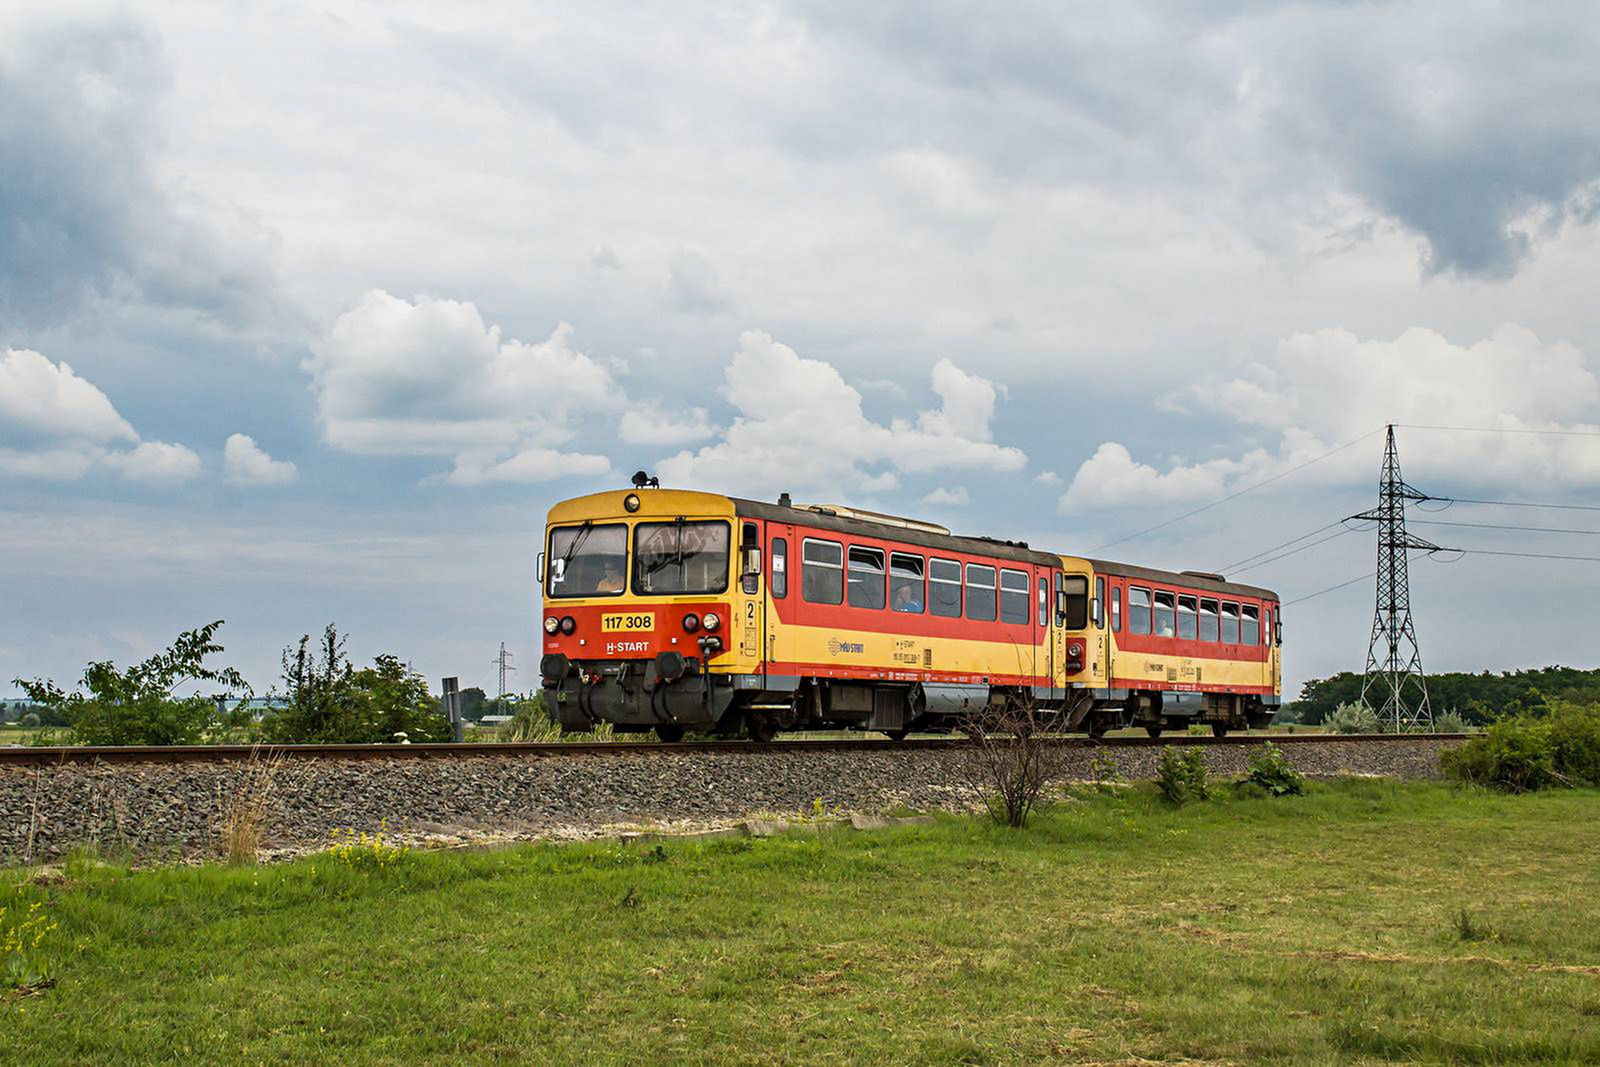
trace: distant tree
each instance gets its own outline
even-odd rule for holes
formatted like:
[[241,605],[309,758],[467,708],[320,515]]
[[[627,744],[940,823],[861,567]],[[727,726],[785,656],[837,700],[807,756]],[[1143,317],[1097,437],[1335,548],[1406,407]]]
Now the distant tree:
[[41,718],[37,713],[31,712],[27,712],[21,715],[18,721],[20,726],[27,728],[38,728],[41,724]]
[[[1432,706],[1454,710],[1470,725],[1483,725],[1502,717],[1528,713],[1536,715],[1547,714],[1554,702],[1565,701],[1582,704],[1600,704],[1600,671],[1554,666],[1496,674],[1486,671],[1476,673],[1452,672],[1425,676]],[[1342,704],[1359,703],[1363,675],[1346,671],[1321,679],[1310,679],[1303,685],[1299,698],[1286,706],[1299,722],[1321,724]]]
[[464,719],[475,721],[481,720],[485,714],[490,714],[491,703],[485,691],[479,687],[469,687],[460,691],[461,711]]
[[345,640],[330,623],[316,646],[307,634],[282,654],[283,686],[279,704],[266,713],[261,724],[264,737],[279,743],[389,743],[401,741],[441,741],[449,739],[449,725],[421,675],[411,671],[394,655],[379,655],[371,668],[355,669],[344,652]]
[[[170,745],[199,743],[218,718],[218,702],[236,693],[249,694],[250,688],[235,669],[206,667],[205,659],[225,650],[212,639],[222,624],[220,620],[179,636],[170,648],[122,671],[111,661],[89,663],[80,682],[84,692],[65,693],[53,681],[15,679],[32,701],[70,728],[69,738],[73,743],[89,745]],[[212,682],[222,687],[222,691],[211,695],[176,696],[177,688],[195,682]]]

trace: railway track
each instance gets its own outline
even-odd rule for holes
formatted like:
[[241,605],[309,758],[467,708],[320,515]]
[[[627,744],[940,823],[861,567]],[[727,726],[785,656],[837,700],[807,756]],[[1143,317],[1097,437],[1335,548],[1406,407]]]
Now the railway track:
[[[820,751],[896,752],[953,749],[971,745],[965,738],[933,738],[898,741],[868,738],[781,740],[763,743],[737,740],[676,742],[435,743],[395,745],[359,744],[173,746],[22,746],[0,747],[0,767],[98,763],[207,763],[278,757],[293,760],[446,760],[490,756],[544,757],[697,754],[775,754]],[[1166,746],[1252,746],[1268,741],[1287,746],[1310,743],[1371,745],[1407,741],[1464,741],[1468,735],[1423,733],[1355,735],[1295,734],[1209,736],[1180,734],[1160,737],[1061,737],[1051,743],[1080,748],[1141,748]]]

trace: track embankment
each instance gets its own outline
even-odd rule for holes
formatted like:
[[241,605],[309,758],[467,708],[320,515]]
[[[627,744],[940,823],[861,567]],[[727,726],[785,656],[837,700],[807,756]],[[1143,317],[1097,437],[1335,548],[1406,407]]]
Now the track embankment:
[[[391,834],[416,843],[591,837],[627,828],[699,829],[729,824],[755,813],[812,812],[818,806],[849,812],[968,807],[974,797],[972,761],[964,742],[784,741],[762,746],[743,743],[519,746],[346,746],[180,750],[0,749],[0,864],[53,859],[74,846],[88,844],[151,858],[190,858],[216,853],[223,819],[240,800],[266,791],[265,850],[291,853],[326,843],[336,827],[372,831],[385,824]],[[1360,738],[1290,734],[1273,738],[1300,769],[1315,778],[1364,773],[1410,779],[1438,776],[1438,751],[1462,739],[1447,735]],[[1109,761],[1128,779],[1151,778],[1163,743],[1200,746],[1213,776],[1241,774],[1258,737],[1203,738],[1181,736],[1156,742],[1139,737],[1065,743],[1067,777],[1087,780],[1105,774]]]

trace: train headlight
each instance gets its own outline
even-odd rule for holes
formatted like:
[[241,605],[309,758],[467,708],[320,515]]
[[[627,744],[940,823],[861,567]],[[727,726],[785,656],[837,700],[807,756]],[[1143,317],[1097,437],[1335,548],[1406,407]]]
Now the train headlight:
[[694,633],[700,628],[700,619],[695,613],[689,613],[684,616],[682,622],[682,626],[687,633]]
[[714,632],[720,627],[720,618],[713,612],[707,612],[703,617],[702,624],[707,632]]
[[561,617],[559,624],[559,628],[562,634],[567,635],[571,635],[576,630],[576,624],[575,620],[571,615]]
[[560,625],[558,618],[554,616],[549,616],[544,619],[544,629],[547,634],[554,635],[557,631]]
[[625,498],[623,503],[625,508],[630,514],[638,511],[641,505],[640,497],[634,493],[630,493]]

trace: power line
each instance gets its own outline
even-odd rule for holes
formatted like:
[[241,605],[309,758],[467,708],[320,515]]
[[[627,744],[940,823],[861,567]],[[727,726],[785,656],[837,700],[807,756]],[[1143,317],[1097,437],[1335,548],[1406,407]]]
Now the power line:
[[1549,509],[1564,510],[1600,511],[1600,505],[1583,505],[1514,501],[1506,501],[1429,496],[1428,500],[1447,502],[1451,504],[1458,504]]
[[1340,525],[1345,520],[1337,520],[1333,522],[1239,560],[1226,566],[1215,568],[1215,572],[1226,574],[1264,556],[1304,540],[1324,531]]
[[1289,476],[1351,447],[1382,431],[1381,427],[1285,471],[1169,520],[1127,535],[1093,549],[1090,553],[1097,553],[1114,546],[1170,526],[1228,502],[1248,493]]
[[1447,549],[1446,551],[1454,551],[1462,554],[1487,555],[1556,560],[1600,562],[1600,556],[1569,555],[1520,552],[1504,550],[1470,549]]
[[1410,519],[1411,524],[1420,524],[1470,528],[1505,530],[1526,532],[1600,535],[1600,530],[1572,528],[1543,527],[1503,524],[1494,524]]
[[1328,536],[1252,564],[1234,569],[1233,574],[1243,573],[1294,555],[1342,536],[1353,531],[1353,528],[1346,527]]
[[1374,577],[1377,572],[1373,571],[1304,596],[1299,597],[1293,600],[1283,602],[1282,606],[1286,607],[1303,602],[1366,580]]
[[1488,427],[1469,427],[1413,424],[1396,424],[1397,428],[1438,431],[1491,433],[1535,435],[1574,436],[1591,436],[1600,437],[1600,430],[1564,430]]

